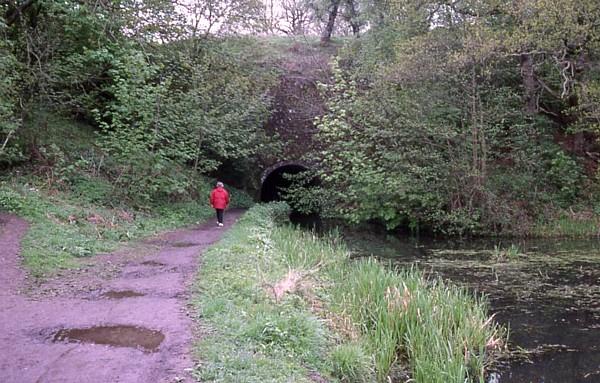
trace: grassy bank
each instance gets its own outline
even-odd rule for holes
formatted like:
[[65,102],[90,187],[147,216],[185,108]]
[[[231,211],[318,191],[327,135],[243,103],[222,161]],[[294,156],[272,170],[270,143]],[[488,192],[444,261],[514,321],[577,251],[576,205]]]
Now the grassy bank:
[[436,280],[428,280],[417,270],[394,270],[372,259],[350,260],[349,253],[336,237],[320,238],[278,222],[285,222],[285,205],[260,205],[251,209],[223,240],[204,254],[195,302],[200,325],[200,339],[197,345],[197,355],[201,362],[194,372],[199,381],[230,382],[301,382],[318,381],[318,376],[340,382],[411,381],[424,383],[482,381],[484,369],[491,359],[490,354],[503,343],[503,331],[487,316],[485,303],[464,290]]
[[[30,223],[30,227],[22,243],[22,252],[23,261],[33,276],[40,277],[60,269],[74,266],[79,258],[113,250],[127,241],[204,220],[212,216],[213,210],[208,206],[207,198],[210,187],[207,181],[198,181],[198,195],[205,196],[199,200],[173,203],[163,202],[143,210],[133,208],[122,202],[116,201],[112,204],[105,203],[110,199],[111,191],[110,187],[104,187],[100,179],[89,180],[85,187],[66,189],[46,188],[44,180],[33,177],[21,176],[14,176],[0,180],[0,211],[7,211],[23,217]],[[238,205],[248,206],[250,199],[241,192],[234,191],[233,201]]]
[[531,235],[534,237],[549,238],[588,238],[600,236],[600,215],[591,211],[581,212],[565,211],[555,217],[539,222],[533,227]]

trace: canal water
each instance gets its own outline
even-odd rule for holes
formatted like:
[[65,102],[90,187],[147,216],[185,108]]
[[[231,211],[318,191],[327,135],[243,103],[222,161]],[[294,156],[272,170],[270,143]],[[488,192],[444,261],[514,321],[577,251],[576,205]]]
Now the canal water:
[[489,379],[489,383],[600,383],[600,240],[558,240],[526,241],[514,240],[458,241],[403,238],[368,232],[344,233],[346,240],[357,257],[373,255],[388,261],[393,265],[404,266],[416,265],[422,270],[467,287],[476,294],[486,294],[496,320],[509,328],[509,348],[517,351],[511,361],[499,366]]

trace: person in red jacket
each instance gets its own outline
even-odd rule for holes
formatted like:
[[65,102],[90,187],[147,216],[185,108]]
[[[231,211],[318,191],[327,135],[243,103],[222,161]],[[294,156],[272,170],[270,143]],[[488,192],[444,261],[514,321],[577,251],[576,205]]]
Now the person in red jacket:
[[217,226],[223,226],[223,214],[229,203],[230,199],[228,191],[224,188],[224,184],[221,182],[217,182],[216,187],[211,191],[210,196],[210,203],[212,207],[216,210],[217,220]]

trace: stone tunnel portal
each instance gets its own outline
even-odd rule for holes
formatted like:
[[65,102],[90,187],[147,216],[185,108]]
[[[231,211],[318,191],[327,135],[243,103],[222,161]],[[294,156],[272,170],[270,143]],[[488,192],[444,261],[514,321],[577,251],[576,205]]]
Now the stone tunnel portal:
[[[281,163],[266,170],[263,176],[260,197],[261,202],[268,202],[285,200],[285,189],[292,185],[292,181],[285,176],[286,174],[293,175],[301,173],[310,170],[307,166],[297,163]],[[322,224],[319,213],[315,212],[306,214],[296,211],[293,208],[290,215],[290,220],[294,223],[310,229],[320,230]],[[320,183],[314,178],[308,186],[316,186]]]
[[291,180],[287,179],[285,175],[287,174],[292,175],[298,174],[308,170],[306,166],[296,163],[289,163],[285,164],[277,165],[271,168],[266,171],[262,181],[260,196],[261,202],[268,202],[284,200],[285,196],[283,195],[284,189],[291,186]]

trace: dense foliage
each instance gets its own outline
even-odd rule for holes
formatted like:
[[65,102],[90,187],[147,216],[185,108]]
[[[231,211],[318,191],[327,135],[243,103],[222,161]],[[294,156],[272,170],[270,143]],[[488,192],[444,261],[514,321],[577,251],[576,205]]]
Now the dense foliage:
[[[281,52],[256,43],[253,33],[320,34],[322,44],[328,44],[333,33],[351,35],[332,68],[332,80],[321,87],[328,111],[316,120],[318,148],[309,148],[322,188],[297,188],[287,193],[298,207],[323,208],[327,214],[359,222],[377,220],[392,228],[401,226],[447,233],[526,232],[566,215],[587,217],[599,210],[597,166],[600,154],[597,138],[600,127],[600,5],[594,0],[560,2],[549,0],[503,1],[250,0],[188,1],[148,0],[90,1],[12,0],[0,4],[0,166],[7,168],[27,164],[60,185],[73,186],[82,178],[101,176],[129,199],[143,205],[156,200],[178,200],[192,195],[199,174],[235,174],[241,185],[253,184],[247,179],[258,179],[258,171],[277,160],[276,139],[262,129],[277,112],[270,101],[279,86],[274,68]],[[72,151],[61,141],[50,143],[58,116],[92,126],[96,135],[85,150]],[[288,62],[277,67],[290,72],[287,80],[315,81],[303,71],[324,72],[306,56],[301,64]],[[301,105],[298,95],[288,94],[286,109],[321,109],[320,100]],[[282,119],[276,132],[295,128]],[[291,131],[285,137],[304,137],[305,132]]]
[[[29,158],[35,166],[46,165],[54,171],[60,170],[59,158],[65,157],[71,174],[102,175],[121,190],[127,191],[127,197],[140,203],[189,195],[193,189],[196,175],[213,173],[225,161],[253,162],[258,150],[268,150],[269,140],[262,132],[262,126],[268,115],[269,99],[264,95],[273,77],[268,69],[262,69],[245,62],[243,53],[226,49],[223,41],[191,31],[171,1],[121,1],[115,2],[41,1],[5,3],[0,10],[6,17],[0,28],[2,36],[0,65],[3,75],[0,84],[0,137],[1,141],[0,160],[3,165],[14,165]],[[98,133],[92,148],[83,154],[64,153],[63,146],[50,147],[40,138],[48,128],[49,115],[61,115],[91,124]]]
[[539,217],[550,218],[563,208],[581,203],[589,208],[591,201],[585,199],[598,186],[595,180],[598,157],[597,132],[600,38],[600,6],[596,1],[574,2],[534,1],[510,2],[490,0],[482,2],[410,1],[377,3],[379,10],[371,18],[372,27],[364,37],[349,44],[333,67],[334,82],[322,86],[328,102],[328,113],[317,121],[322,149],[314,160],[323,165],[317,173],[324,189],[312,194],[321,196],[325,210],[357,222],[376,219],[391,228],[403,225],[414,229],[425,228],[452,234],[471,232],[529,232]]

